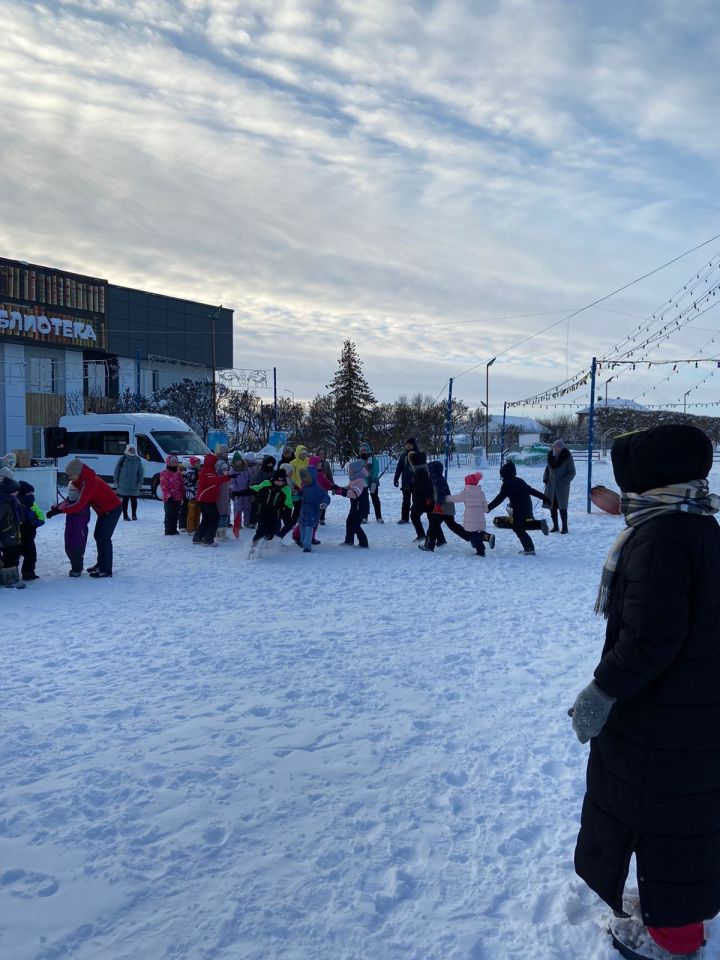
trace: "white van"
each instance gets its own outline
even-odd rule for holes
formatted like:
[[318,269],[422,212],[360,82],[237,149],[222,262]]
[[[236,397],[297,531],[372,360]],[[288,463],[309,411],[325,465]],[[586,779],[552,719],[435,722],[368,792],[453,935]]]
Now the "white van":
[[165,415],[145,413],[123,414],[90,414],[78,416],[62,416],[58,424],[67,430],[68,455],[58,459],[58,471],[63,473],[70,459],[79,458],[105,480],[113,483],[115,465],[128,444],[134,444],[144,464],[145,472],[143,486],[155,496],[159,496],[159,474],[165,467],[166,455],[176,454],[181,462],[187,463],[190,456],[204,457],[210,451],[200,438],[180,419]]

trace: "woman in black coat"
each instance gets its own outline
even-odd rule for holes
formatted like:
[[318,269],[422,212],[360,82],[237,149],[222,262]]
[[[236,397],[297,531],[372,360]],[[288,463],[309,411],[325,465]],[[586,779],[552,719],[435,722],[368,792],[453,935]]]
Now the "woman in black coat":
[[[581,742],[591,739],[586,792],[575,856],[575,870],[617,913],[610,927],[617,947],[631,948],[639,956],[658,956],[657,943],[672,955],[697,950],[703,938],[702,922],[720,911],[720,528],[714,518],[720,499],[709,494],[706,478],[712,465],[713,448],[706,435],[692,426],[670,425],[623,436],[611,448],[615,477],[623,493],[622,508],[628,527],[617,540],[604,568],[597,608],[608,617],[605,646],[592,683],[577,697],[572,723]],[[634,913],[623,892],[632,853],[636,856],[640,905],[637,916],[618,917],[617,912]]]

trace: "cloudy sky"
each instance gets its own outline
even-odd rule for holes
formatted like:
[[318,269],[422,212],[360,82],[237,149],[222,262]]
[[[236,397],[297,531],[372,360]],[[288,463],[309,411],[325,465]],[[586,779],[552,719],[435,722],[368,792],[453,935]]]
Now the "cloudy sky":
[[[512,350],[517,341],[719,233],[720,11],[715,0],[610,0],[600,4],[561,0],[18,0],[0,0],[3,27],[0,99],[4,130],[0,185],[0,254],[105,277],[115,282],[234,307],[236,366],[278,367],[280,385],[300,398],[311,397],[331,379],[343,338],[354,339],[379,400],[419,390],[437,395],[449,378],[480,364],[456,381],[456,393],[475,405],[485,394],[484,362],[494,356],[491,406],[528,396],[565,378],[648,316],[720,249],[720,240],[593,309]],[[720,324],[712,310],[663,349],[665,356],[692,355]],[[709,371],[689,368],[652,392],[652,402],[675,401]],[[610,395],[635,396],[659,381],[655,368],[626,375],[610,388]],[[716,384],[712,377],[688,398],[713,398]]]

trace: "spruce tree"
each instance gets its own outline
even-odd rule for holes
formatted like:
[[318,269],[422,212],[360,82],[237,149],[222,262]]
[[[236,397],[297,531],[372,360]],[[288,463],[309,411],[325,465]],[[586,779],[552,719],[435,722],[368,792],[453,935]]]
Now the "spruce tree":
[[342,462],[353,456],[371,425],[371,411],[376,401],[362,371],[362,364],[353,341],[346,340],[343,345],[336,373],[332,381],[327,386],[332,403],[334,426],[334,442],[339,456]]

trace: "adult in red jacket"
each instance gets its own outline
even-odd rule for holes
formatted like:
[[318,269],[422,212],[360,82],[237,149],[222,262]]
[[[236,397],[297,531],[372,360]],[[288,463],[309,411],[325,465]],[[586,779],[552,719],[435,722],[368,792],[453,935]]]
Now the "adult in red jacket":
[[219,523],[218,499],[221,485],[229,481],[229,474],[217,475],[216,468],[219,458],[213,454],[207,454],[199,474],[196,498],[200,508],[201,520],[192,542],[208,546],[213,546]]
[[49,515],[60,513],[71,514],[79,512],[87,506],[93,507],[97,515],[94,533],[97,549],[97,564],[89,569],[90,576],[96,578],[112,577],[113,553],[112,536],[120,516],[122,507],[122,502],[109,485],[90,468],[77,458],[68,463],[66,470],[67,476],[80,490],[79,500],[73,502],[67,501],[61,506],[52,509]]

